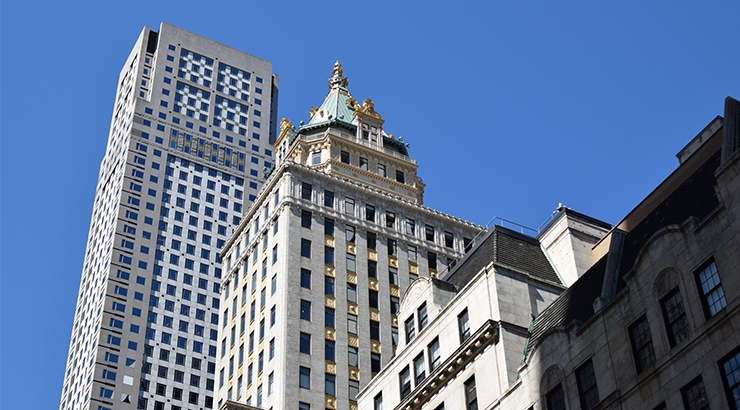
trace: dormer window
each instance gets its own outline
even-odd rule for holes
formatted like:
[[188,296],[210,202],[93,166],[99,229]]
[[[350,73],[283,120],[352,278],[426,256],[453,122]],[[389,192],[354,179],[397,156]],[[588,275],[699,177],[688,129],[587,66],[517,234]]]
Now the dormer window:
[[319,165],[321,162],[321,151],[316,151],[312,153],[312,165]]

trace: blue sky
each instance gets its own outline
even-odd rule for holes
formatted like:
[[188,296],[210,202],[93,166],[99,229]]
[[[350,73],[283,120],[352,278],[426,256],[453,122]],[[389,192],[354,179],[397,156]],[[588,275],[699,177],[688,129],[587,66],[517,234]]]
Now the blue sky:
[[4,0],[1,5],[0,144],[1,379],[0,406],[5,409],[58,407],[98,168],[104,152],[118,73],[142,28],[164,21],[273,62],[280,79],[279,117],[307,121],[309,108],[322,102],[334,61],[341,60],[354,98],[372,98],[386,122],[385,131],[404,137],[427,185],[425,205],[483,225],[496,216],[537,228],[559,204],[615,224],[678,165],[674,155],[717,115],[722,115],[725,96],[740,98],[739,1],[669,2],[629,5],[624,2],[450,2],[306,2],[80,1],[76,2]]

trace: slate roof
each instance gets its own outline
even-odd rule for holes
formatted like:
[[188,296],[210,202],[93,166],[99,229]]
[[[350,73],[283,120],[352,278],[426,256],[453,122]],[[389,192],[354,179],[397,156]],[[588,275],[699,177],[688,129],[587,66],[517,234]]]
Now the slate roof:
[[496,226],[483,238],[481,243],[464,257],[444,280],[452,283],[459,288],[463,287],[485,267],[492,262],[497,266],[525,273],[536,278],[562,285],[561,281],[536,239],[504,227]]
[[[616,293],[626,288],[626,283],[622,277],[631,270],[640,251],[650,237],[665,226],[682,223],[691,217],[702,220],[719,205],[715,190],[716,181],[714,174],[720,163],[720,150],[705,161],[702,165],[626,235],[622,251]],[[601,294],[602,284],[604,277],[607,256],[606,255],[585,273],[569,288],[535,318],[527,349],[531,350],[549,329],[560,326],[567,326],[574,321],[585,322],[594,314],[593,303]]]

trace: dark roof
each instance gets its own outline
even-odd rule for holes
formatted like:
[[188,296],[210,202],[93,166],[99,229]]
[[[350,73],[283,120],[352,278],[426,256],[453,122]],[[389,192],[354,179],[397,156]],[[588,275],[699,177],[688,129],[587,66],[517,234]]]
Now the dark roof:
[[495,226],[484,238],[480,244],[472,250],[459,262],[457,266],[445,280],[454,284],[459,288],[463,287],[485,267],[492,262],[498,266],[525,273],[533,277],[558,284],[562,283],[536,239],[503,227]]
[[[625,288],[624,274],[631,270],[637,257],[649,238],[659,230],[669,225],[680,224],[692,217],[702,220],[719,205],[715,190],[716,181],[714,174],[720,163],[720,150],[711,156],[690,176],[626,235],[622,251],[617,288],[617,292]],[[560,326],[566,326],[574,321],[585,322],[594,314],[593,303],[601,294],[607,258],[606,254],[585,273],[569,288],[535,318],[528,350],[550,329]]]

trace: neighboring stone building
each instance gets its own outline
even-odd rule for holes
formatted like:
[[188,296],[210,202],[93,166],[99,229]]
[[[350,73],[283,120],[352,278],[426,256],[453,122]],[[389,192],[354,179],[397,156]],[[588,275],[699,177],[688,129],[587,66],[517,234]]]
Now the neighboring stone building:
[[277,99],[277,77],[273,75],[271,63],[162,22],[158,32],[145,26],[124,64],[119,77],[106,152],[100,168],[59,408],[65,410],[152,409],[213,408],[221,267],[218,253],[265,181],[260,171],[271,164]]
[[444,274],[484,228],[422,206],[424,184],[417,176],[417,163],[408,156],[406,144],[383,131],[383,121],[369,98],[360,104],[351,96],[341,67],[337,61],[329,82],[329,92],[320,108],[311,108],[309,123],[295,128],[284,119],[276,143],[277,161],[255,203],[224,248],[225,274],[222,286],[220,315],[223,319],[219,343],[216,388],[219,408],[241,409],[253,406],[278,409],[356,409],[355,395],[393,357],[399,338],[398,312],[401,297],[412,282]]
[[[727,98],[724,118],[717,117],[678,154],[680,166],[614,228],[563,207],[537,239],[524,236],[497,227],[443,279],[414,283],[403,300],[399,320],[418,317],[417,307],[423,303],[434,307],[427,316],[429,324],[410,343],[400,346],[396,356],[358,396],[360,409],[574,409],[737,409],[740,405],[740,223],[740,161],[738,124],[740,105],[735,99]],[[564,289],[558,280],[570,285],[560,296],[555,296]]]

